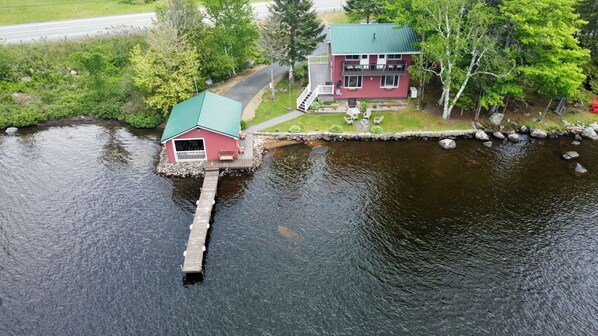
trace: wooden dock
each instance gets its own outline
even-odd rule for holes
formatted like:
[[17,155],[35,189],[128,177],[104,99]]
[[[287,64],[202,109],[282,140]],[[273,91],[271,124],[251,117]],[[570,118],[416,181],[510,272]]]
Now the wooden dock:
[[205,166],[206,171],[213,168],[224,169],[247,169],[251,168],[252,164],[252,159],[236,159],[238,160],[222,161],[206,161]]
[[206,167],[204,179],[200,197],[197,202],[197,206],[187,245],[183,267],[183,274],[203,273],[203,260],[206,247],[206,242],[212,210],[214,205],[219,175],[219,168],[210,168]]

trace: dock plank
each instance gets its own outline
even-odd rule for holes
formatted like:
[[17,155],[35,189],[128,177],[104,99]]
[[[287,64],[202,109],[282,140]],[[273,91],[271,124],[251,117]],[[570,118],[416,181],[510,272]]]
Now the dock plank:
[[215,200],[219,175],[219,169],[206,169],[200,197],[197,202],[197,206],[189,236],[186,253],[183,265],[183,274],[196,273],[203,273],[203,262],[205,250],[205,246],[208,232],[208,227]]

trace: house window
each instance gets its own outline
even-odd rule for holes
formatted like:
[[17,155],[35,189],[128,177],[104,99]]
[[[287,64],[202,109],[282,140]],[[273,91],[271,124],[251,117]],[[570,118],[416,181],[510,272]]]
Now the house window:
[[362,86],[362,76],[345,76],[344,79],[344,87],[347,88],[361,88]]
[[395,88],[399,86],[399,76],[395,75],[396,76],[381,76],[381,82],[380,87],[385,88]]
[[345,60],[359,60],[359,55],[345,55]]
[[389,59],[396,60],[401,60],[402,58],[402,54],[389,54],[387,58],[387,59],[391,60]]
[[378,55],[378,59],[382,60],[383,58],[384,60],[386,55],[382,54],[380,55]]

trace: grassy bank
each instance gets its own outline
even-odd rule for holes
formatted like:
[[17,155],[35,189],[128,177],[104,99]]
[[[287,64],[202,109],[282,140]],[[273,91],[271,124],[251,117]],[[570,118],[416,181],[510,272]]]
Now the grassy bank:
[[78,0],[22,0],[18,1],[10,0],[0,0],[0,24],[13,24],[77,18],[83,18],[101,16],[123,14],[149,12],[154,11],[158,2],[144,4],[143,0],[108,0],[100,1]]
[[[276,88],[276,99],[272,100],[270,96],[271,94],[270,89],[262,95],[262,102],[257,109],[254,118],[247,122],[249,126],[258,124],[285,114],[296,108],[296,100],[303,90],[300,86],[299,74],[290,93],[290,101],[289,98],[289,83],[288,76],[284,74],[284,78],[277,83]],[[299,72],[304,67],[297,67]]]
[[[156,7],[162,0],[147,3],[143,0],[33,0],[0,0],[0,25],[4,25],[57,20],[95,17],[101,16],[150,12],[154,11]],[[251,2],[263,2],[263,0],[251,0]],[[199,4],[199,0],[195,1]]]
[[19,127],[33,125],[44,121],[82,115],[124,121],[138,127],[153,127],[163,121],[161,115],[146,108],[143,98],[135,86],[132,79],[133,73],[129,58],[132,47],[137,44],[145,44],[144,35],[123,35],[121,36],[107,36],[81,40],[0,47],[0,128],[15,126]]
[[[369,120],[374,120],[374,117],[385,116],[380,126],[383,128],[383,132],[392,133],[412,131],[432,131],[455,130],[466,130],[472,128],[471,121],[465,120],[444,120],[430,113],[417,111],[411,103],[405,110],[388,112],[374,112]],[[306,114],[293,120],[286,122],[265,130],[267,132],[287,132],[290,127],[294,125],[301,127],[302,132],[311,132],[328,131],[332,125],[338,125],[343,128],[343,132],[352,133],[360,132],[357,127],[359,121],[355,121],[354,125],[346,125],[344,114]]]

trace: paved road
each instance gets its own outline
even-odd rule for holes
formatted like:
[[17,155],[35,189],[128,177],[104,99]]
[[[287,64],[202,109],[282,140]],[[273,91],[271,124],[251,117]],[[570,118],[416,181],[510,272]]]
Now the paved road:
[[[25,43],[29,43],[37,41],[41,39],[56,40],[63,39],[73,39],[102,34],[108,32],[117,32],[122,31],[128,28],[143,28],[150,27],[156,14],[152,13],[145,13],[111,16],[83,19],[55,21],[28,24],[24,24],[5,26],[0,26],[0,39],[4,44]],[[331,12],[340,9],[345,0],[314,0],[315,5],[317,12]],[[268,13],[267,2],[253,3],[256,15],[260,19],[266,17]]]

